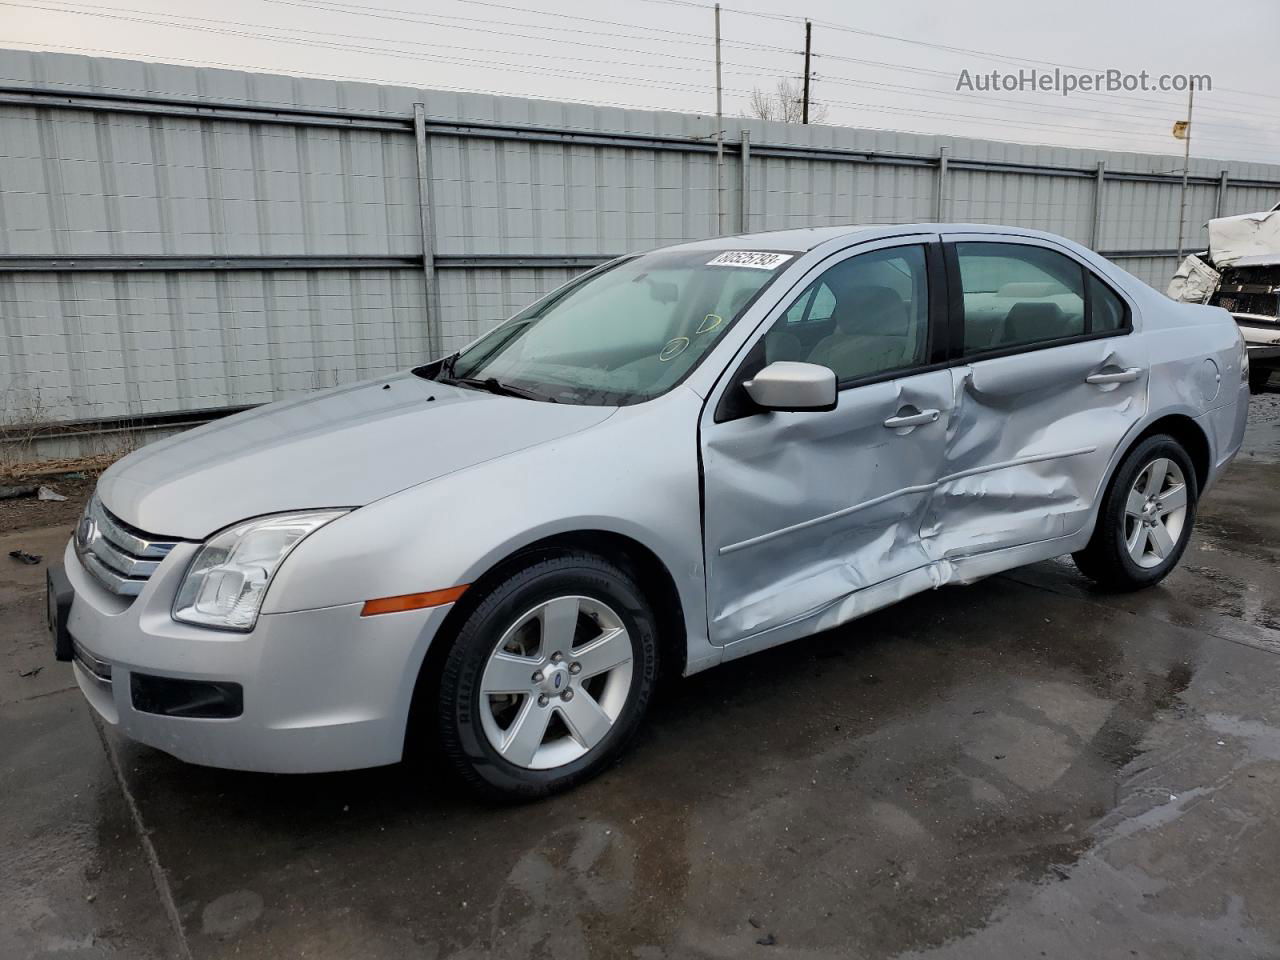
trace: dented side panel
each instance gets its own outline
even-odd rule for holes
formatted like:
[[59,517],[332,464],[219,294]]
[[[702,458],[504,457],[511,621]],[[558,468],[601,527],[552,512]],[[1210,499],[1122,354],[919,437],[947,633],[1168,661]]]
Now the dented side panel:
[[[704,427],[705,506],[710,633],[713,644],[726,644],[807,618],[850,594],[928,564],[918,532],[942,460],[951,412],[951,374],[944,369],[842,390],[836,411],[813,413],[765,413]],[[883,422],[906,409],[939,411],[937,421],[912,428],[888,429]]]
[[[1067,252],[1114,286],[1131,308],[1131,332],[965,361],[890,382],[845,389],[836,413],[760,415],[725,424],[711,422],[719,392],[710,388],[701,431],[709,638],[728,660],[836,626],[922,590],[980,579],[1008,568],[1079,550],[1088,540],[1104,486],[1133,438],[1164,415],[1191,417],[1205,431],[1210,449],[1209,485],[1239,447],[1247,405],[1236,326],[1222,309],[1172,302],[1098,256],[1066,240],[1000,233],[998,238],[1037,243]],[[907,404],[937,406],[940,419],[898,448],[884,434],[883,421]],[[965,238],[997,237],[997,232],[965,227]],[[844,463],[856,465],[846,478],[839,473]]]
[[[1112,453],[1147,410],[1148,364],[1143,336],[1131,334],[1047,348],[952,367],[954,401],[940,481],[930,500],[921,533],[930,558],[937,560],[1065,536],[1078,531],[1086,522]],[[1089,377],[1135,371],[1135,380],[1090,384]]]

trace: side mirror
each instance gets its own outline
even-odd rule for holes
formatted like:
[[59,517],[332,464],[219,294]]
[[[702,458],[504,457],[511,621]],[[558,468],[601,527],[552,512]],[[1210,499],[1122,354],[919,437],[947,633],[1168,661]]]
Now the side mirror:
[[775,361],[764,368],[752,379],[744,382],[743,386],[753,401],[764,409],[780,411],[826,411],[837,407],[837,381],[834,371],[824,366],[809,363],[789,361]]

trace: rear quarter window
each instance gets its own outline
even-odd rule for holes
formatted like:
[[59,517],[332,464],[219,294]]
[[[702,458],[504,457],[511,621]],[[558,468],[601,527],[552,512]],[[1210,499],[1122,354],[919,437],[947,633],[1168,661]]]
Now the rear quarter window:
[[1126,306],[1119,296],[1105,283],[1089,271],[1087,273],[1090,313],[1090,332],[1097,333],[1119,331],[1128,327],[1128,314]]

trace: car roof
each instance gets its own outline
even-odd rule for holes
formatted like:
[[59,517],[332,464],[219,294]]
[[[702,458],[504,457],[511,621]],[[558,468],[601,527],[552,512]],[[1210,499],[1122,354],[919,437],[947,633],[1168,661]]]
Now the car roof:
[[833,241],[855,242],[894,236],[927,233],[975,233],[1026,236],[1061,241],[1061,237],[1046,232],[1019,227],[985,224],[951,223],[911,223],[907,224],[853,224],[757,232],[717,237],[675,245],[671,249],[701,250],[754,249],[806,252]]

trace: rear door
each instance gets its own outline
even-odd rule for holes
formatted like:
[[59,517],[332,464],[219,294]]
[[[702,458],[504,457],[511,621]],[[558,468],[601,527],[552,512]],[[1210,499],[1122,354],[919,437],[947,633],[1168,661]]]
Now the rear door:
[[[701,430],[705,499],[705,536],[711,642],[724,645],[802,622],[857,591],[928,563],[918,535],[929,493],[940,469],[950,416],[951,380],[931,329],[941,327],[946,313],[941,249],[928,235],[858,247],[818,266],[801,282],[799,295],[781,306],[705,410]],[[769,412],[738,403],[740,384],[766,363],[778,359],[819,363],[835,369],[840,385],[837,410],[819,412]]]
[[1079,531],[1086,521],[1112,453],[1147,410],[1148,361],[1142,338],[1134,334],[1134,305],[1068,250],[1044,240],[996,235],[944,236],[948,271],[954,408],[940,479],[921,531],[931,556],[937,559],[1053,539]]

